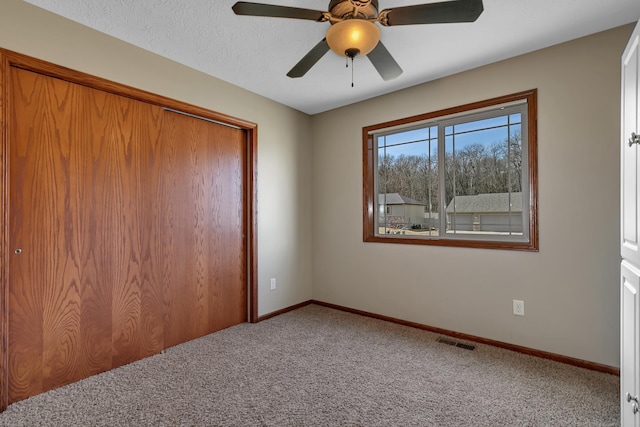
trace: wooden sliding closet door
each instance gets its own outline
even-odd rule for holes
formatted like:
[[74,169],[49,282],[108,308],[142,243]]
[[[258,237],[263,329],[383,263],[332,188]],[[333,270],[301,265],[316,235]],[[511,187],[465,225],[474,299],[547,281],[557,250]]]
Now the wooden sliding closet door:
[[7,336],[7,365],[8,399],[11,403],[162,351],[168,347],[247,321],[247,281],[248,177],[247,131],[171,111],[149,103],[11,66],[9,71],[8,208],[9,244]]
[[150,174],[149,154],[158,142],[163,111],[158,107],[12,67],[9,130],[9,205],[10,247],[8,321],[8,359],[9,403],[16,401],[160,351],[163,347],[161,272],[155,269],[153,234],[158,231],[150,219],[153,206],[142,185]]
[[154,199],[161,229],[158,243],[162,251],[163,268],[162,272],[165,306],[164,339],[168,347],[247,321],[246,269],[247,265],[245,236],[247,223],[245,214],[246,182],[246,135],[244,131],[190,116],[167,111],[163,120],[162,141],[157,155],[163,163],[155,175],[157,193]]

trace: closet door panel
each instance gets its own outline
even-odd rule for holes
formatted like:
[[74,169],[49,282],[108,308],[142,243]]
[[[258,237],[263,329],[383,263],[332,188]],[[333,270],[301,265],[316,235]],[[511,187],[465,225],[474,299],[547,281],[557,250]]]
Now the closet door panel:
[[103,265],[110,267],[106,279],[112,286],[111,314],[112,322],[113,368],[159,352],[163,349],[162,318],[162,294],[158,278],[151,273],[154,260],[151,255],[150,242],[154,233],[148,180],[150,167],[149,153],[158,140],[161,124],[161,109],[122,97],[95,90],[91,94],[91,118],[90,127],[93,132],[93,146],[102,148],[96,155],[95,162],[102,171],[104,182],[97,188],[104,187],[96,204],[101,207],[104,217],[99,228],[104,250]]
[[162,231],[163,283],[165,302],[165,345],[169,347],[216,331],[228,326],[246,321],[246,272],[245,220],[243,211],[245,180],[243,175],[245,155],[245,136],[243,131],[173,112],[165,112],[161,156],[164,162],[156,177],[158,184],[157,210],[161,212],[160,227]]
[[10,246],[22,253],[12,253],[9,270],[9,401],[13,402],[161,351],[163,347],[161,283],[155,271],[151,248],[154,237],[152,203],[146,187],[152,157],[149,153],[158,142],[162,115],[160,108],[119,96],[20,69],[12,69],[12,106],[9,149],[10,165]]
[[210,324],[215,331],[247,321],[247,303],[245,230],[246,218],[244,209],[245,203],[244,166],[246,162],[245,139],[244,132],[224,126],[209,126],[208,141],[215,141],[211,147],[212,160],[215,170],[215,175],[211,184],[212,194],[209,210],[213,213],[211,245],[216,255],[211,284],[213,297],[209,301]]
[[111,341],[110,287],[104,280],[110,269],[102,262],[104,245],[96,231],[103,219],[103,211],[90,202],[101,192],[100,181],[104,180],[101,170],[87,160],[97,148],[83,143],[90,137],[86,127],[88,121],[86,103],[89,89],[15,68],[12,72],[12,113],[10,129],[10,247],[22,252],[12,254],[9,271],[9,399],[15,401],[107,369],[111,366]]

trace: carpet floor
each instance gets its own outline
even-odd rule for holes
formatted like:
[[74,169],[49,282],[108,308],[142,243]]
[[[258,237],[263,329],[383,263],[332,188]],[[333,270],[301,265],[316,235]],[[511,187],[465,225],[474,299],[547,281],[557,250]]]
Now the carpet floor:
[[169,349],[163,353],[13,404],[0,417],[0,426],[383,426],[616,426],[620,424],[618,377],[475,343],[475,351],[440,343],[433,333],[314,305],[310,305],[257,324],[242,324]]

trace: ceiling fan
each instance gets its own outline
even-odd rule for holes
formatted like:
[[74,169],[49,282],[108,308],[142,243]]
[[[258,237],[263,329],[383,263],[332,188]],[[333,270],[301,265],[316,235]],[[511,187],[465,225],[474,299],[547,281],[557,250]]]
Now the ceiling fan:
[[287,77],[296,78],[304,76],[330,49],[341,56],[345,56],[353,61],[356,56],[366,55],[384,80],[390,80],[399,76],[403,71],[380,40],[380,29],[375,23],[385,26],[443,23],[474,22],[484,10],[482,0],[456,0],[384,9],[378,13],[378,0],[331,0],[327,12],[294,7],[238,1],[232,8],[237,15],[259,16],[301,19],[331,23],[325,38],[314,47],[287,73]]

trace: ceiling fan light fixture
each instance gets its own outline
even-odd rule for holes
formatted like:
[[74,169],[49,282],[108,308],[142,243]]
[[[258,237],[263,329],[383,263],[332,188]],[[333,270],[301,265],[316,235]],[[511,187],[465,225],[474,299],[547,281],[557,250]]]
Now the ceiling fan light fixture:
[[380,28],[372,22],[361,19],[348,19],[333,24],[328,30],[326,34],[326,40],[329,46],[334,52],[340,56],[347,56],[351,58],[357,55],[368,55],[377,45],[380,38]]

